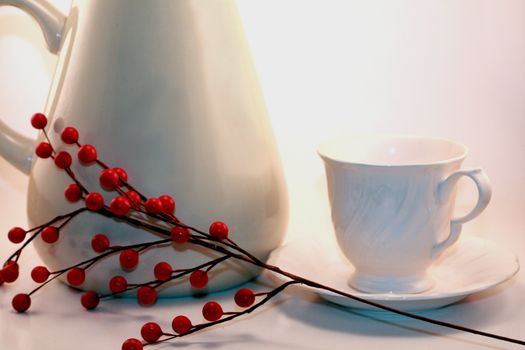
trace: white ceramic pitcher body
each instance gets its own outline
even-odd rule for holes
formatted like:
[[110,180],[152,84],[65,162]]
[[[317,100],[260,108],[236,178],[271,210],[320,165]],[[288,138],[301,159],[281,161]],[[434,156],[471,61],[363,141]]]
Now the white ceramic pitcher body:
[[[235,5],[232,0],[179,0],[175,1],[105,0],[75,1],[68,16],[63,17],[43,1],[0,0],[0,4],[20,6],[38,20],[44,31],[50,50],[58,52],[58,65],[44,112],[52,119],[48,129],[51,141],[61,149],[74,150],[62,145],[59,133],[64,126],[74,126],[80,131],[80,143],[90,143],[97,147],[100,158],[109,165],[127,169],[131,183],[147,196],[173,195],[177,203],[177,216],[185,223],[206,230],[212,221],[221,220],[230,226],[231,238],[241,246],[263,259],[279,244],[285,232],[287,217],[287,195],[279,158]],[[63,190],[71,181],[64,172],[57,169],[52,161],[33,158],[31,167],[27,162],[31,148],[26,141],[4,128],[0,152],[20,168],[30,172],[28,195],[28,214],[30,225],[39,225],[58,215],[72,211],[77,207],[64,200]],[[123,245],[158,239],[153,234],[93,213],[82,213],[62,230],[60,240],[51,246],[38,239],[34,242],[45,263],[53,270],[74,264],[95,254],[90,247],[91,236],[100,232],[106,233],[113,244]],[[168,246],[144,252],[138,269],[128,274],[121,272],[117,255],[106,259],[90,269],[82,288],[107,292],[109,279],[116,274],[125,274],[132,284],[153,279],[153,266],[160,261],[168,261],[175,268],[188,268],[209,260],[211,254],[192,248],[177,249]],[[258,272],[251,267],[229,261],[211,273],[209,291],[226,288],[252,278]],[[115,194],[101,190],[98,181],[99,168],[95,166],[84,167],[74,164],[77,175],[87,189],[101,191],[108,202]],[[185,295],[193,292],[186,280],[166,286],[163,295]]]

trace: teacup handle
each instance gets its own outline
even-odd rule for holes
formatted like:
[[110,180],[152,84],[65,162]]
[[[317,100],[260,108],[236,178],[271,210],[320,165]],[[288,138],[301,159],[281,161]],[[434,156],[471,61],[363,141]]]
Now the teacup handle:
[[461,217],[452,219],[450,225],[450,234],[444,241],[435,245],[433,249],[433,255],[437,256],[443,252],[447,248],[457,241],[461,232],[462,224],[475,218],[486,208],[491,198],[492,190],[488,176],[480,169],[470,169],[468,170],[461,170],[454,172],[450,175],[438,185],[437,194],[440,203],[446,203],[453,192],[454,188],[458,181],[462,176],[466,176],[472,179],[476,184],[478,191],[478,199],[474,208],[467,214]]
[[[37,21],[41,28],[48,46],[49,51],[55,54],[59,51],[62,41],[62,33],[66,19],[64,15],[49,3],[44,0],[0,0],[0,7],[8,5],[17,7],[29,14]],[[26,137],[14,130],[8,127],[4,122],[0,121],[0,155],[20,170],[27,174],[29,173],[34,146],[35,141]]]

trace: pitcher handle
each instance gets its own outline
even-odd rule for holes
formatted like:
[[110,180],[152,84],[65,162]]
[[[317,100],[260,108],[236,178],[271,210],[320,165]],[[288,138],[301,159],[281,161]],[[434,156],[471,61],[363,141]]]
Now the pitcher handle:
[[[63,30],[67,17],[45,0],[0,0],[0,6],[10,5],[21,9],[33,17],[40,26],[47,44],[48,49],[52,54],[57,54],[61,47]],[[14,130],[8,127],[5,123],[0,120],[0,154],[9,162],[24,173],[28,174],[30,170],[34,145],[34,140],[26,137]]]
[[453,190],[458,181],[462,176],[466,176],[472,179],[476,184],[478,191],[478,199],[474,208],[467,214],[461,217],[452,219],[450,223],[450,232],[448,237],[442,242],[435,245],[433,251],[434,256],[438,256],[445,249],[457,241],[461,232],[462,224],[475,218],[486,208],[491,198],[492,190],[488,176],[480,169],[471,169],[469,170],[460,170],[453,173],[440,183],[437,191],[438,199],[441,203],[445,203],[453,192]]
[[0,0],[0,6],[8,5],[16,7],[24,11],[33,17],[37,21],[40,26],[46,41],[49,51],[54,54],[58,53],[61,47],[62,41],[62,35],[66,18],[67,17],[63,14],[51,4],[44,0]]

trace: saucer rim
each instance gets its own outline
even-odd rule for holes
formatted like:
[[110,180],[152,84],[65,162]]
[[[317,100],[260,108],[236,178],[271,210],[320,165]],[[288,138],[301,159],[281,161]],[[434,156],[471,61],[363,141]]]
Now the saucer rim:
[[[495,280],[488,284],[480,285],[474,288],[466,288],[456,291],[433,293],[432,295],[432,290],[412,294],[406,293],[366,293],[355,289],[347,284],[344,291],[364,299],[372,301],[380,301],[400,303],[422,302],[427,301],[453,299],[453,301],[440,305],[442,306],[459,301],[465,297],[483,291],[493,288],[510,280],[519,272],[520,268],[519,258],[511,251],[495,243],[491,240],[480,237],[467,235],[460,238],[462,245],[469,244],[469,242],[477,242],[485,244],[493,251],[498,251],[508,257],[509,261],[509,268],[504,277]],[[294,245],[294,241],[290,241],[272,251],[268,259],[268,263],[278,265],[279,257],[282,251],[297,249]],[[308,286],[302,285],[303,288],[307,288],[313,291],[329,301],[337,304],[356,308],[359,306],[352,306],[334,301],[333,297],[344,299],[345,298],[335,293],[329,291],[321,290]],[[272,273],[272,276],[281,282],[286,281],[285,277]],[[307,244],[302,243],[300,249],[304,250],[309,249],[314,242]],[[344,259],[339,255],[340,260],[352,267],[351,263]],[[510,267],[512,262],[512,270]],[[367,305],[363,305],[365,309]]]

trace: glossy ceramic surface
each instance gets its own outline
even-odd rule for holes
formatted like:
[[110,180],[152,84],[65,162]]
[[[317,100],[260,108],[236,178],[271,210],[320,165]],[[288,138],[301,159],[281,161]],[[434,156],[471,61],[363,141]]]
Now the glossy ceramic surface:
[[[75,152],[75,148],[61,145],[59,133],[64,126],[75,126],[81,133],[80,142],[95,145],[101,158],[109,165],[127,169],[132,184],[148,196],[158,196],[164,193],[173,194],[177,202],[177,215],[182,221],[204,230],[216,219],[229,224],[234,241],[263,259],[281,242],[287,222],[287,195],[279,158],[234,0],[179,0],[175,1],[105,0],[75,1],[68,15],[63,17],[43,1],[0,0],[0,4],[16,5],[33,15],[41,24],[51,51],[58,51],[58,64],[51,88],[45,112],[52,119],[48,130],[52,142],[61,150]],[[61,233],[61,239],[52,247],[37,239],[35,244],[45,263],[53,270],[76,263],[79,259],[94,256],[89,244],[92,234],[105,232],[113,244],[123,245],[158,239],[153,234],[91,213],[86,213],[74,219]],[[62,191],[72,181],[49,160],[33,159],[28,194],[28,217],[31,225],[39,225],[76,207],[66,202]],[[187,268],[209,260],[213,256],[203,251],[169,246],[147,251],[141,258],[141,265],[126,278],[136,282],[151,278],[154,264],[166,260],[177,268]],[[209,290],[226,288],[251,278],[258,271],[232,262],[228,262],[211,273]],[[28,171],[32,152],[27,141],[4,129],[1,152],[21,169]],[[117,257],[111,257],[92,268],[82,288],[107,292],[107,281],[120,271]],[[102,191],[108,203],[115,193],[103,192],[98,185],[98,166],[83,167],[75,162],[72,168],[90,191]],[[189,294],[193,291],[185,280],[164,290],[163,295]]]
[[[356,268],[349,281],[353,287],[366,292],[418,293],[430,288],[433,282],[427,273],[427,268],[443,251],[457,240],[463,223],[479,215],[489,202],[491,195],[491,188],[487,177],[481,169],[459,170],[468,150],[464,146],[447,140],[419,137],[385,136],[329,141],[320,147],[319,152],[324,161],[333,223],[338,243],[346,256]],[[461,218],[453,218],[456,184],[461,176],[467,176],[475,182],[479,192],[479,198],[472,211]]]
[[[418,294],[406,293],[364,293],[348,285],[347,281],[356,270],[335,247],[317,242],[292,242],[272,252],[269,262],[287,271],[354,295],[361,298],[404,310],[421,310],[441,307],[458,301],[471,294],[489,289],[509,279],[519,271],[519,262],[514,254],[485,239],[469,236],[463,236],[455,246],[445,252],[429,269],[429,274],[434,283],[431,288]],[[324,299],[347,307],[378,310],[377,308],[325,291],[313,289]],[[274,274],[275,278],[285,280],[279,275]],[[310,258],[315,255],[315,259]]]

